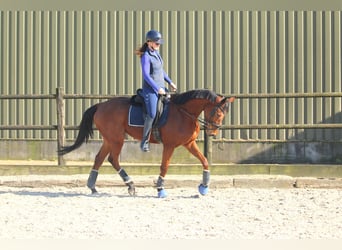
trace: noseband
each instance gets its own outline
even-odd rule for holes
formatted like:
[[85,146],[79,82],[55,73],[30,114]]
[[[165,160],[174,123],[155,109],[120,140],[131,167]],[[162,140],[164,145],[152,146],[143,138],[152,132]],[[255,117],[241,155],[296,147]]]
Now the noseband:
[[210,126],[214,127],[216,129],[210,129],[213,130],[220,129],[222,125],[220,125],[212,121],[211,120],[211,119],[216,113],[218,109],[222,111],[225,114],[227,111],[229,106],[229,102],[227,107],[227,103],[224,104],[226,105],[222,105],[222,103],[220,103],[214,107],[210,112],[210,114],[209,121],[203,120],[205,119],[198,118],[198,121],[205,127],[203,128],[208,128]]

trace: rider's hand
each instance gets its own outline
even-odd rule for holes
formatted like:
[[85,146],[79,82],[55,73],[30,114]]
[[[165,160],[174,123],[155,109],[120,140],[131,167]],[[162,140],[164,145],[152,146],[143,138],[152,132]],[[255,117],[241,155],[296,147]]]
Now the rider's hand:
[[173,91],[177,91],[177,87],[173,82],[171,83],[170,84],[171,90]]
[[167,94],[166,93],[164,89],[162,88],[160,88],[158,92],[158,94],[163,95]]

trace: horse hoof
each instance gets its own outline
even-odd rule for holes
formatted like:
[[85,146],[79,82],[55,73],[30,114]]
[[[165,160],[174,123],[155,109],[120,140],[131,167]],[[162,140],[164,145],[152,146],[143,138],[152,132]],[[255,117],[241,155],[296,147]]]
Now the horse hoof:
[[91,194],[98,194],[97,190],[95,188],[91,188]]
[[204,186],[203,184],[200,184],[198,188],[199,189],[199,193],[202,195],[206,195],[207,194],[209,190],[208,186]]
[[130,196],[136,196],[136,192],[134,187],[132,188],[128,188],[128,192]]
[[162,189],[158,191],[158,198],[163,198],[167,197],[167,192],[163,189]]
[[130,196],[134,196],[136,195],[135,186],[133,182],[134,181],[131,181],[128,183],[125,184],[128,186],[128,192]]

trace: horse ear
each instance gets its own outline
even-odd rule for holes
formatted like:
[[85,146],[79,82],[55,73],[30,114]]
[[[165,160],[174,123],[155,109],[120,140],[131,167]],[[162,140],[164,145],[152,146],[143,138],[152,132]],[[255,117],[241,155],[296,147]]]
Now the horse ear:
[[231,98],[226,97],[222,99],[220,103],[221,105],[225,105],[225,108],[224,108],[226,112],[228,112],[230,104],[235,100],[235,97],[229,97]]
[[231,97],[227,98],[229,97],[224,97],[221,101],[220,103],[223,104],[226,102],[232,103],[235,99],[235,97]]

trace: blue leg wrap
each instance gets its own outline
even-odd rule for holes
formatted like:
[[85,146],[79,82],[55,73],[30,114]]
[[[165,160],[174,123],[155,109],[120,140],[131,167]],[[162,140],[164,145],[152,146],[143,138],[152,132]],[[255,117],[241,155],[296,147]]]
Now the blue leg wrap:
[[204,186],[208,186],[210,181],[210,171],[208,170],[203,170],[203,174],[202,183]]
[[95,185],[98,175],[98,170],[92,169],[89,175],[89,177],[87,183],[87,187],[93,190],[94,188],[95,190]]
[[163,189],[164,187],[164,180],[160,175],[157,181],[157,185],[156,183],[157,186],[157,189]]
[[118,172],[124,182],[127,183],[131,181],[131,180],[130,178],[126,172],[123,168],[120,168],[120,170]]
[[128,191],[131,196],[135,196],[136,194],[135,187],[133,182],[126,172],[123,168],[119,168],[121,169],[118,172],[118,173],[122,179],[128,187]]
[[210,178],[210,172],[208,170],[204,170],[203,173],[203,177],[202,182],[199,186],[198,188],[201,195],[206,195],[208,193],[209,189],[208,184],[209,186]]
[[164,188],[164,180],[160,175],[157,181],[157,185],[156,183],[158,192],[158,198],[163,198],[167,197],[167,193]]

